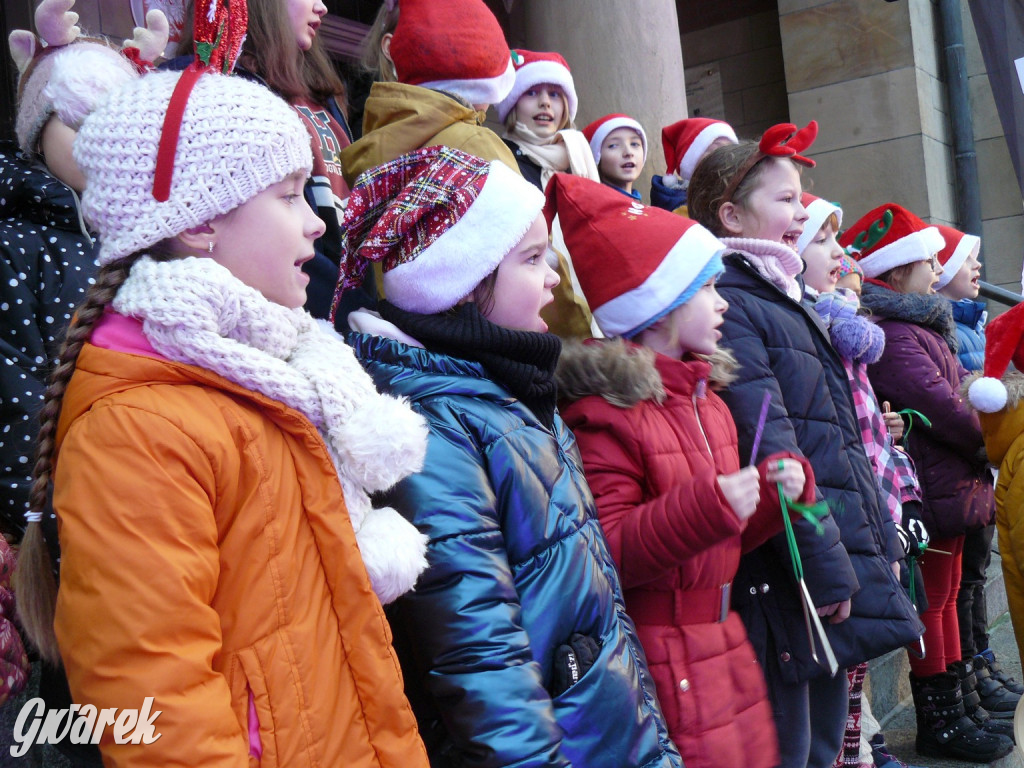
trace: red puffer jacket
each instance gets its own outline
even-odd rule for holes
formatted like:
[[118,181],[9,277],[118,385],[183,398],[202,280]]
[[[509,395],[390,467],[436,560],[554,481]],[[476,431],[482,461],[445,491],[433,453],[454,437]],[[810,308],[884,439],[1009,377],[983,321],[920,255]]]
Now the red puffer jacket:
[[[739,615],[729,609],[729,587],[742,554],[782,530],[782,520],[776,490],[764,480],[764,468],[782,456],[776,455],[762,462],[761,505],[744,530],[722,494],[715,478],[740,470],[735,424],[723,401],[708,388],[709,381],[720,380],[732,359],[721,353],[723,366],[696,360],[677,361],[620,341],[567,345],[559,365],[559,390],[564,400],[562,417],[575,432],[589,483],[596,499],[600,520],[621,573],[627,611],[636,623],[671,734],[688,768],[711,768],[722,765],[767,768],[778,763],[776,734],[763,676]],[[802,459],[807,479],[803,501],[813,501],[814,483],[810,466]]]

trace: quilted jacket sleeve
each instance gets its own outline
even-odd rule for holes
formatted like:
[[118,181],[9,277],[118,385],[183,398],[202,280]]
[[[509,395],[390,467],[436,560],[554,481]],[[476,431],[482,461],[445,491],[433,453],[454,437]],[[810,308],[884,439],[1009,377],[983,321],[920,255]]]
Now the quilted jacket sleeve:
[[161,737],[151,744],[114,744],[112,728],[107,728],[100,746],[106,764],[141,766],[249,766],[248,745],[233,709],[227,680],[211,666],[222,645],[221,622],[212,605],[219,578],[218,533],[213,514],[216,484],[209,456],[193,440],[159,415],[136,408],[116,406],[97,407],[71,424],[60,450],[55,481],[55,505],[59,516],[63,557],[55,627],[74,701],[102,708],[142,708],[145,697],[153,697],[153,731]]
[[412,639],[415,669],[406,671],[407,679],[420,680],[453,741],[460,766],[539,768],[543,766],[569,766],[560,749],[561,731],[521,619],[521,609],[501,531],[497,499],[483,454],[498,465],[507,459],[493,446],[481,447],[463,426],[463,416],[444,403],[427,404],[424,411],[429,427],[428,449],[423,471],[402,481],[386,498],[429,537],[427,570],[421,575],[415,590],[396,601],[393,611],[401,631]]
[[576,437],[589,485],[595,497],[601,525],[620,573],[623,588],[628,589],[646,584],[677,568],[679,564],[711,546],[740,532],[742,525],[718,487],[716,469],[708,462],[670,490],[653,498],[648,498],[644,462],[643,434],[638,434],[627,412],[596,397],[589,397],[585,409],[578,408],[571,427]]
[[[729,295],[730,309],[725,315],[722,327],[723,345],[729,347],[740,364],[737,380],[720,393],[733,415],[737,427],[741,462],[746,462],[752,449],[758,419],[766,391],[770,397],[768,412],[757,459],[780,452],[795,456],[803,456],[788,409],[792,407],[797,412],[808,407],[806,400],[807,393],[783,393],[772,367],[759,325],[741,297]],[[840,540],[839,528],[831,515],[821,520],[822,533],[801,519],[793,524],[809,590],[816,605],[827,605],[851,598],[859,587],[849,556]],[[789,567],[789,558],[784,537],[780,534],[768,543],[777,550],[779,559]],[[787,401],[791,394],[796,400],[791,404]]]
[[[925,429],[931,439],[945,444],[963,456],[972,456],[982,448],[983,440],[977,415],[971,411],[958,390],[960,381],[966,374],[957,361],[956,365],[959,375],[957,384],[953,386],[941,372],[933,352],[925,346],[915,332],[917,327],[906,323],[885,323],[886,345],[881,359],[869,368],[871,382],[880,400],[889,400],[895,409],[913,408],[926,416],[931,422],[931,428],[916,423],[912,429]],[[938,338],[935,344],[944,344]]]

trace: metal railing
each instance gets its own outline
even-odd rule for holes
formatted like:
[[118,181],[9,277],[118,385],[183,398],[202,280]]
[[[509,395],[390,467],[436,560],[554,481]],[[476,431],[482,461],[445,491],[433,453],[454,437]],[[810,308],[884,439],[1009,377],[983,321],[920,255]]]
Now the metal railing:
[[979,295],[989,299],[994,300],[1011,307],[1024,302],[1024,296],[994,285],[984,281],[980,281],[980,286]]

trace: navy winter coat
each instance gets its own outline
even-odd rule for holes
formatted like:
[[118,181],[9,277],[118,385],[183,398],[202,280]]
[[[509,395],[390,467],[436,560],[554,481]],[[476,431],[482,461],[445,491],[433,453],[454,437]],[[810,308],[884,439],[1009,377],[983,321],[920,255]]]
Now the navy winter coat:
[[965,299],[952,303],[954,321],[955,321],[959,348],[957,354],[960,362],[967,372],[982,370],[984,361],[985,345],[984,325],[987,314],[984,302],[969,299]]
[[968,406],[960,392],[960,383],[967,374],[955,355],[957,343],[950,302],[941,296],[899,293],[881,285],[865,283],[861,304],[871,311],[887,337],[883,357],[867,370],[879,400],[888,400],[896,411],[911,407],[923,414],[931,421],[931,428],[915,419],[905,444],[916,465],[922,492],[922,519],[932,538],[943,539],[956,537],[971,529],[991,524],[994,520],[994,495],[983,447],[983,440],[978,417]]
[[[5,259],[0,267],[0,343],[6,362],[0,372],[0,452],[0,531],[20,539],[24,530],[38,425],[37,416],[43,398],[47,379],[65,329],[97,269],[90,239],[81,229],[77,203],[71,189],[47,172],[46,168],[27,159],[13,142],[0,143],[0,245]],[[56,519],[49,510],[42,521],[52,553],[56,557]]]
[[[427,421],[430,432],[424,470],[400,483],[386,498],[429,537],[428,567],[414,590],[394,603],[391,619],[407,685],[433,763],[481,766],[623,768],[627,766],[679,766],[682,761],[668,737],[643,652],[625,608],[617,573],[601,530],[573,436],[556,413],[553,432],[542,425],[530,410],[487,375],[482,365],[376,336],[352,334],[349,340],[380,389],[408,398]],[[594,665],[563,694],[550,695],[557,649],[578,632],[601,644]]]
[[[884,509],[870,462],[863,448],[854,405],[844,367],[817,315],[761,277],[740,253],[725,256],[726,270],[717,287],[730,306],[724,316],[722,345],[732,350],[740,364],[737,381],[720,393],[736,419],[741,459],[748,461],[764,392],[771,392],[770,408],[758,456],[787,451],[805,456],[812,464],[819,493],[828,503],[832,514],[823,521],[824,535],[818,535],[803,521],[795,526],[806,582],[817,607],[853,598],[851,618],[839,624],[824,624],[841,669],[872,658],[913,641],[924,631],[914,609],[889,566],[884,531]],[[732,595],[757,649],[773,648],[783,679],[790,684],[827,672],[810,658],[806,630],[784,538],[777,538],[743,557]]]

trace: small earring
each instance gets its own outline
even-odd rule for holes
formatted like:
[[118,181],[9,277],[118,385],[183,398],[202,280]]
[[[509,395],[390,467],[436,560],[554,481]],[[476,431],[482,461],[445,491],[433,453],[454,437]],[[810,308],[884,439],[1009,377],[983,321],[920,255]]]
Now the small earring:
[[212,254],[214,250],[214,244],[212,241],[208,241],[208,253]]

